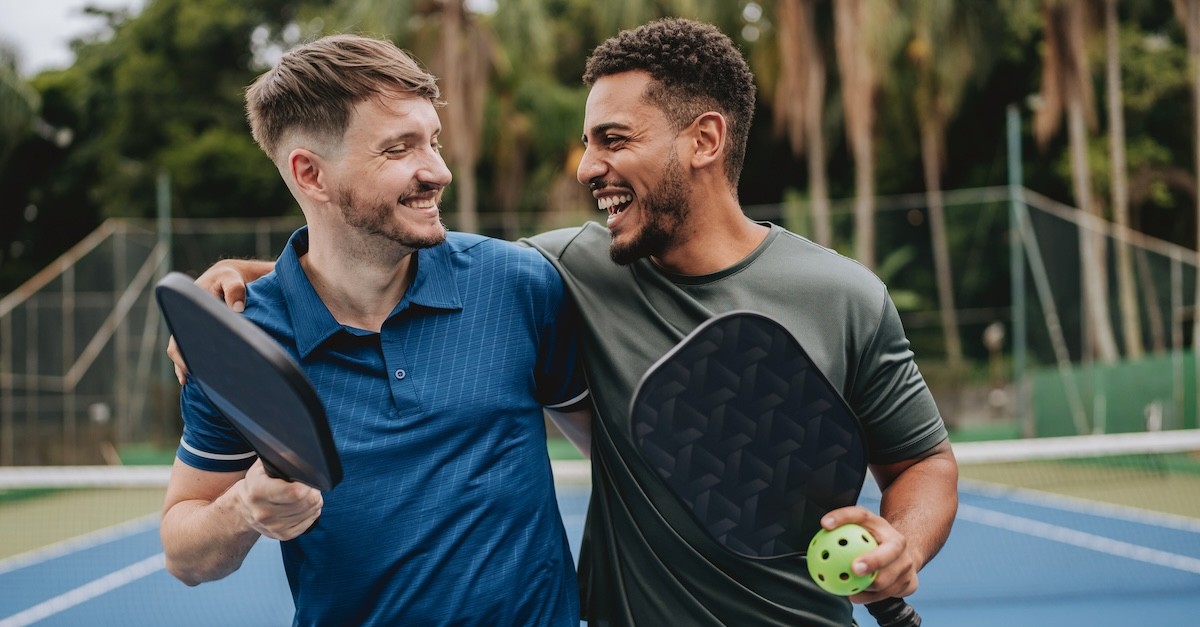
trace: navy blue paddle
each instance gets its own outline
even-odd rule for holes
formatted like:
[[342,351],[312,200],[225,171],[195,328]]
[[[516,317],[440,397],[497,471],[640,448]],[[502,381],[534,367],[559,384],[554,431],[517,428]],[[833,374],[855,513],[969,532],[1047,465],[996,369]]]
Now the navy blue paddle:
[[201,289],[185,274],[172,272],[156,285],[156,298],[189,372],[189,382],[198,385],[205,395],[229,420],[254,449],[272,477],[305,483],[326,493],[342,480],[342,470],[323,406],[305,375],[287,353],[261,329]]

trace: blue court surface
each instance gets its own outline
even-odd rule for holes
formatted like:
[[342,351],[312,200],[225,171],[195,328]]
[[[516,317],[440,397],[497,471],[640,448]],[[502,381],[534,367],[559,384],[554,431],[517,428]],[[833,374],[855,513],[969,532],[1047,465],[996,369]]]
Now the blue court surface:
[[[1029,494],[974,491],[964,486],[958,520],[945,550],[921,573],[921,588],[910,600],[929,626],[1179,626],[1200,624],[1200,521],[1099,506]],[[0,627],[27,625],[82,626],[259,627],[290,624],[292,606],[275,542],[261,540],[238,572],[220,581],[188,589],[164,571],[156,515],[45,549],[0,561]],[[560,487],[559,503],[573,548],[577,554],[588,497],[585,486]],[[876,624],[860,606],[855,613],[860,626]],[[863,504],[877,507],[877,496],[868,487]]]

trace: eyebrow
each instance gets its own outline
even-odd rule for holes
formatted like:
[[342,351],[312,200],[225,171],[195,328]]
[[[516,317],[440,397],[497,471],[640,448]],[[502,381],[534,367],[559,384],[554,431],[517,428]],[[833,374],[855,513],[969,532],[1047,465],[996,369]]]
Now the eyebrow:
[[600,135],[607,131],[617,129],[615,130],[629,131],[633,129],[631,125],[615,122],[608,122],[595,125],[584,134],[581,136],[581,140],[586,143],[589,135]]

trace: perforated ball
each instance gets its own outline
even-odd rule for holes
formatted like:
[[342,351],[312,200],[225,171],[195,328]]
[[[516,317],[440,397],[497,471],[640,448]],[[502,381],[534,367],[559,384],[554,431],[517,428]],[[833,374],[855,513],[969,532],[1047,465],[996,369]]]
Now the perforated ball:
[[830,593],[841,596],[848,596],[865,590],[873,581],[876,575],[874,572],[861,576],[853,574],[852,567],[853,561],[859,556],[877,547],[877,542],[867,528],[852,523],[843,525],[831,531],[823,529],[815,534],[808,548],[807,563],[810,574],[818,585]]

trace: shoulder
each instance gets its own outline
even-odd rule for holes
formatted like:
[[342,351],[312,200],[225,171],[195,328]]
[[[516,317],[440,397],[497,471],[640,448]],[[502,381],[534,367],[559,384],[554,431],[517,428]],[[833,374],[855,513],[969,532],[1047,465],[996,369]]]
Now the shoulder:
[[483,235],[450,231],[444,244],[448,253],[452,256],[470,257],[480,259],[502,259],[506,257],[536,257],[529,248],[512,242]]
[[243,316],[277,338],[293,336],[291,318],[288,312],[288,301],[280,278],[276,272],[272,272],[247,284],[247,296]]
[[551,259],[561,259],[569,255],[592,255],[600,253],[606,256],[608,246],[611,241],[611,235],[606,228],[594,222],[587,222],[583,226],[558,229],[546,232],[521,240],[521,243],[533,247]]
[[452,263],[461,270],[487,273],[495,283],[525,280],[540,283],[550,282],[556,284],[560,282],[558,274],[548,260],[536,250],[511,242],[477,234],[449,232],[445,245]]
[[777,271],[782,274],[801,278],[803,289],[812,289],[821,294],[837,294],[844,298],[866,305],[881,306],[883,300],[887,298],[887,287],[877,275],[858,261],[775,225],[771,227],[779,232],[765,258],[767,265],[778,266]]

